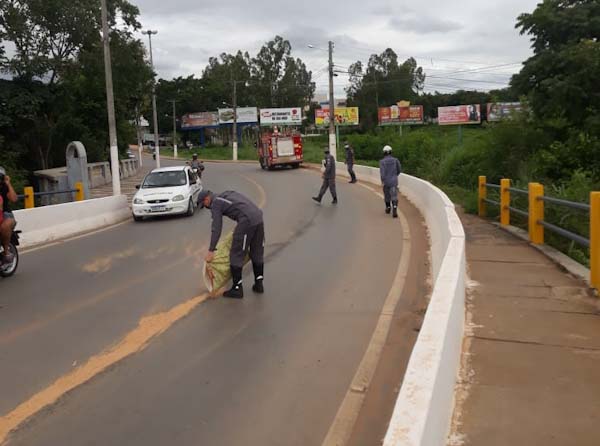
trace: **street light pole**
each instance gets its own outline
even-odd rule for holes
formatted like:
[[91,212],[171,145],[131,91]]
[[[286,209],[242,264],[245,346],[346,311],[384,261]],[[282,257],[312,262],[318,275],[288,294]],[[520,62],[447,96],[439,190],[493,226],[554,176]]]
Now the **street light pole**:
[[237,81],[233,79],[233,161],[238,161],[238,151],[237,128]]
[[[152,89],[152,95],[153,115],[154,137],[155,149],[156,167],[160,169],[160,157],[159,140],[158,121],[157,117],[156,96],[156,86],[155,81],[153,76]],[[148,35],[149,39],[149,50],[151,67],[154,72],[153,57],[151,36],[157,34],[157,31],[148,30],[141,33]]]
[[112,183],[113,195],[117,196],[121,194],[117,137],[113,87],[112,72],[108,24],[106,0],[101,0],[101,10],[102,30],[104,53],[106,90],[110,148],[110,159],[112,175]]
[[329,112],[329,147],[330,153],[337,161],[337,151],[335,123],[335,112],[334,89],[334,74],[333,55],[333,51],[334,43],[331,41],[329,41]]
[[178,150],[176,136],[177,138],[176,127],[176,100],[170,100],[170,101],[173,105],[173,139],[174,157],[177,158],[178,156]]

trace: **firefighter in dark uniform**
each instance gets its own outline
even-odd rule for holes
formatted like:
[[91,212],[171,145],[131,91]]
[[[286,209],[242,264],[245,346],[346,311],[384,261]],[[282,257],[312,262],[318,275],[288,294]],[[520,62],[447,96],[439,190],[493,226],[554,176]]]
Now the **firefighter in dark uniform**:
[[198,197],[198,206],[211,209],[212,217],[212,231],[209,251],[205,259],[208,263],[213,260],[215,251],[222,232],[223,215],[237,222],[233,237],[233,241],[230,253],[230,268],[232,276],[232,288],[224,293],[223,297],[234,298],[243,298],[242,271],[246,254],[248,253],[252,262],[255,279],[255,283],[252,289],[257,293],[264,293],[263,281],[264,277],[264,227],[262,210],[249,199],[236,191],[227,191],[217,195],[204,189]]
[[349,174],[351,178],[350,183],[353,183],[352,184],[357,182],[356,176],[354,172],[353,167],[355,159],[354,149],[349,145],[348,141],[345,142],[346,161],[347,169]]
[[385,209],[386,214],[390,214],[393,206],[393,219],[398,217],[397,209],[398,205],[398,177],[401,173],[401,165],[398,159],[392,156],[392,148],[387,144],[383,149],[384,157],[380,162],[380,174],[384,192],[384,196],[386,208]]
[[322,176],[323,180],[322,186],[319,193],[316,197],[311,198],[318,203],[320,203],[328,188],[333,198],[332,204],[338,204],[336,186],[336,163],[334,157],[330,153],[328,148],[324,148],[325,157],[323,161],[324,171]]

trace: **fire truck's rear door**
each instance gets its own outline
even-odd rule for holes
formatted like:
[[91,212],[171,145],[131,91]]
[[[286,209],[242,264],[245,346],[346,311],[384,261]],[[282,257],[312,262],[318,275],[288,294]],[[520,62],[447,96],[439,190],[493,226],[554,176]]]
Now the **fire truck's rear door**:
[[295,154],[293,138],[291,137],[280,137],[277,142],[277,150],[278,156],[282,157],[287,156],[294,156]]

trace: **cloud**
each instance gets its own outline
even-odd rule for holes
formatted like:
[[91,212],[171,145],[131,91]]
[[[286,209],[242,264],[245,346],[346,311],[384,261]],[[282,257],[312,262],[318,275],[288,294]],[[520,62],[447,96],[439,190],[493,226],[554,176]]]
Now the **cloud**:
[[429,17],[422,17],[393,18],[389,21],[389,25],[392,29],[400,31],[406,31],[421,34],[444,33],[463,29],[463,25],[457,22]]
[[[381,52],[389,47],[395,50],[401,60],[414,56],[428,73],[448,72],[523,60],[531,54],[527,37],[520,36],[514,28],[516,18],[520,13],[533,10],[540,0],[503,0],[499,2],[482,2],[478,0],[461,0],[459,9],[455,4],[446,0],[420,0],[417,10],[412,0],[345,0],[343,4],[311,0],[285,1],[275,4],[270,0],[230,0],[226,3],[203,0],[180,0],[169,2],[162,0],[129,0],[139,6],[141,13],[140,20],[145,29],[156,29],[160,33],[153,38],[154,59],[159,76],[169,78],[193,74],[200,76],[210,57],[241,50],[254,56],[265,42],[280,34],[292,43],[292,56],[301,58],[316,77],[317,92],[327,92],[327,74],[322,69],[327,66],[327,52],[308,48],[308,43],[325,49],[329,40],[335,42],[334,63],[344,68],[359,60],[366,62],[370,55]],[[342,93],[348,79],[341,74],[336,79],[336,91]],[[472,88],[482,83],[457,82],[463,87]],[[494,79],[499,77],[480,75],[481,78]]]

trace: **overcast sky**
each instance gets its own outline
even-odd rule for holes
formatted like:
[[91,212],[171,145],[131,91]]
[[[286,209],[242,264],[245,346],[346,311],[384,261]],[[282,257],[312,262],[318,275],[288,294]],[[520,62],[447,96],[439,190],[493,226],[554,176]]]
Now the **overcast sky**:
[[[368,0],[321,1],[307,0],[286,1],[250,0],[209,1],[201,0],[129,0],[141,9],[140,20],[145,29],[159,30],[153,38],[154,62],[160,77],[168,79],[193,74],[199,77],[209,58],[224,52],[248,51],[253,57],[264,42],[279,34],[292,43],[292,55],[305,61],[317,85],[317,95],[327,92],[327,52],[308,48],[308,43],[325,49],[329,40],[335,41],[334,63],[342,68],[358,60],[366,62],[371,54],[392,48],[402,60],[414,56],[427,73],[426,90],[447,92],[460,88],[487,90],[505,87],[511,74],[519,71],[521,62],[531,55],[529,37],[520,35],[515,28],[516,17],[523,12],[532,12],[539,0],[497,0],[493,1],[471,0]],[[341,75],[336,78],[336,95],[342,94],[348,78]]]

